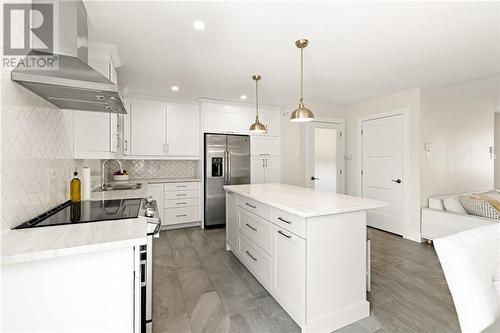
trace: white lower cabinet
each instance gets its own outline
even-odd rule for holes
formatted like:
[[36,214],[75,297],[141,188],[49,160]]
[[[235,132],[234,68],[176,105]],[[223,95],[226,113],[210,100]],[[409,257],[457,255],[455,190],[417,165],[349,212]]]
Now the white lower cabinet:
[[260,157],[251,157],[251,184],[274,183],[279,182],[279,157],[275,156],[268,156],[264,157],[258,156]]
[[177,226],[181,226],[186,223],[198,222],[200,221],[199,186],[199,182],[184,182],[182,183],[160,183],[148,184],[148,195],[152,196],[157,202],[163,228],[171,228]]
[[200,206],[199,202],[200,198],[200,188],[198,182],[188,182],[186,183],[168,183],[165,187],[165,222],[161,224],[167,227],[183,226],[181,224],[191,223],[200,221]]
[[298,318],[302,323],[305,319],[305,291],[306,281],[305,277],[306,259],[306,240],[301,238],[290,232],[275,225],[273,229],[274,252],[273,250],[274,262],[274,278],[273,289],[276,297],[282,302],[283,306],[293,318]]

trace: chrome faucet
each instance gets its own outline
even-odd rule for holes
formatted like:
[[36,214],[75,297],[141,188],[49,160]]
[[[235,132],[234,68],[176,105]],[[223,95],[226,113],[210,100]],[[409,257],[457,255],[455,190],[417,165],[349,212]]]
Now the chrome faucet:
[[101,189],[105,189],[105,166],[107,162],[114,161],[118,163],[120,168],[120,171],[123,175],[123,170],[122,163],[118,160],[108,159],[103,162],[101,172]]

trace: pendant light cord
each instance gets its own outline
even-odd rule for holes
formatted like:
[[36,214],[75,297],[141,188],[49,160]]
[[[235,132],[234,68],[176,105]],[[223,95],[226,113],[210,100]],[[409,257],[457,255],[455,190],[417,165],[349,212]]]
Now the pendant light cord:
[[301,49],[301,79],[300,96],[300,101],[303,101],[303,53],[304,49],[302,47]]
[[259,119],[258,106],[258,80],[255,80],[256,84],[256,117],[257,121]]

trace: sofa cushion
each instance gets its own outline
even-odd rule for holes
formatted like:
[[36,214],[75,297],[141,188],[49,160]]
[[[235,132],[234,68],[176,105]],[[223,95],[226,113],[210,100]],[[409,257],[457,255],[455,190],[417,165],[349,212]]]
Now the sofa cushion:
[[468,214],[460,202],[458,197],[456,196],[452,196],[444,199],[443,202],[445,210],[450,212],[467,215]]
[[500,211],[494,206],[500,205],[500,203],[495,200],[491,200],[483,194],[479,195],[474,194],[472,195],[463,195],[459,197],[459,200],[465,210],[469,214],[491,219],[500,219]]

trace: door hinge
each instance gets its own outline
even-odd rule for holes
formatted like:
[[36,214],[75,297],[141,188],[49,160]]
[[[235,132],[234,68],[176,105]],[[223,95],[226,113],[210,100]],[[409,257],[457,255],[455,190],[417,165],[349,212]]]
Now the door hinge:
[[340,134],[340,138],[342,138],[342,134],[343,136],[342,131],[340,131],[339,136]]
[[361,170],[361,175],[364,175],[363,170]]
[[341,168],[340,170],[340,175],[344,174],[343,173],[343,170]]
[[361,135],[365,134],[364,133],[362,129],[361,131]]

